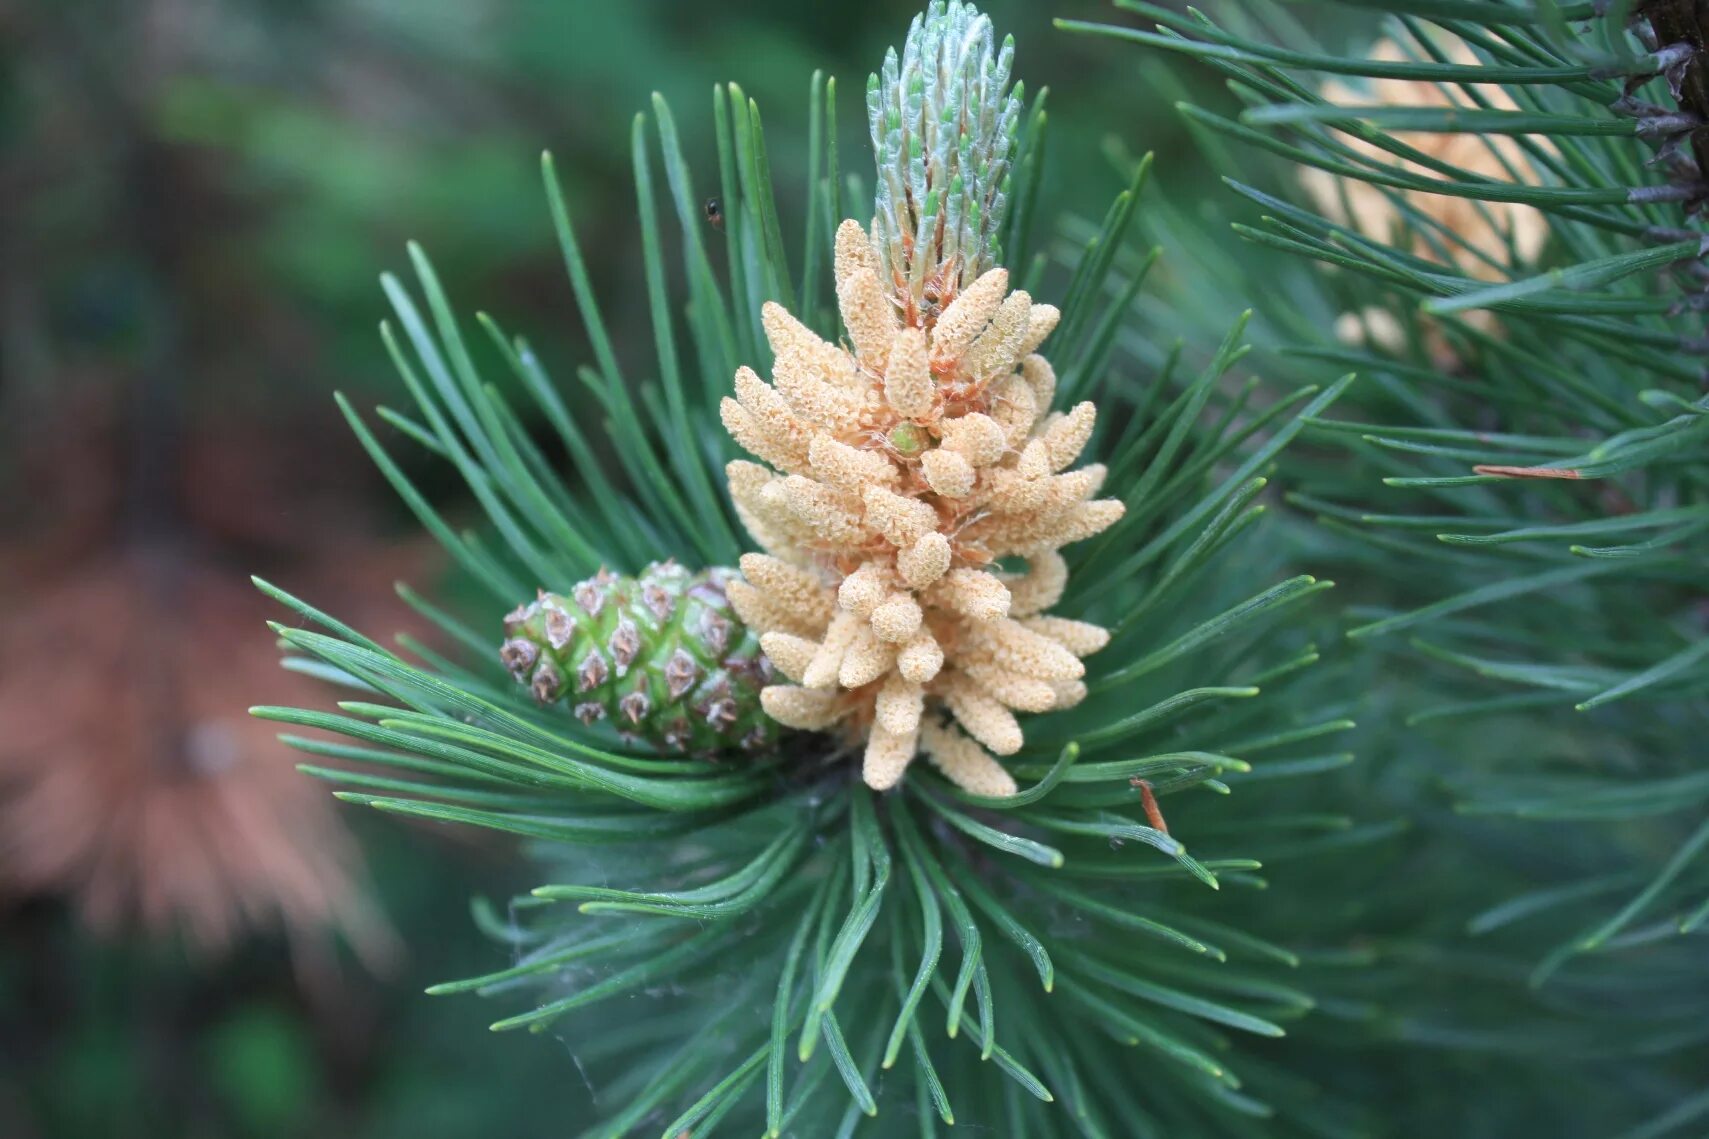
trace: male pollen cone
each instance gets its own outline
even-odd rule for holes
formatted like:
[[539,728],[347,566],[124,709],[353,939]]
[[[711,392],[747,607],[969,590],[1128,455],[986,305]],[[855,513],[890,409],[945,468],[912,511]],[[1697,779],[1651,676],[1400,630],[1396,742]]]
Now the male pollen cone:
[[[726,468],[730,491],[744,524],[764,552],[742,556],[743,581],[730,583],[727,597],[787,682],[769,685],[760,693],[765,711],[793,728],[839,732],[865,744],[863,778],[874,789],[892,788],[919,751],[961,788],[987,797],[1012,795],[1017,784],[993,755],[1013,755],[1024,742],[1017,714],[1072,706],[1085,696],[1082,658],[1104,646],[1109,634],[1095,625],[1044,615],[1061,597],[1069,575],[1060,548],[1106,529],[1124,513],[1121,501],[1096,498],[1106,472],[1098,464],[1070,471],[1092,433],[1096,410],[1090,402],[1052,413],[1055,373],[1037,349],[1058,322],[1059,310],[1008,288],[1007,270],[993,267],[956,294],[953,266],[937,283],[941,307],[924,311],[908,302],[907,282],[886,269],[862,225],[848,219],[836,235],[835,277],[848,347],[827,343],[776,303],[765,306],[762,323],[776,358],[771,384],[743,367],[721,409],[727,431],[760,462],[735,461]],[[999,572],[998,561],[1025,562],[1025,572]]]

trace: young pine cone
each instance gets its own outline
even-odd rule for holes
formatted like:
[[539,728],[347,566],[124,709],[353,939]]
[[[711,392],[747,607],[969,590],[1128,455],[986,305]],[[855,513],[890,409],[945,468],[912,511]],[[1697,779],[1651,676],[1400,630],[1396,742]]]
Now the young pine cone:
[[760,691],[773,675],[755,636],[731,610],[725,590],[735,571],[716,567],[695,574],[672,562],[650,564],[637,578],[603,572],[578,584],[566,595],[545,592],[507,616],[500,658],[509,671],[542,705],[563,705],[586,724],[610,718],[623,738],[640,738],[670,751],[710,757],[732,749],[759,751],[775,738],[778,726],[760,709]]
[[[886,267],[860,224],[849,220],[837,231],[835,268],[840,306],[852,351],[823,341],[775,303],[764,307],[763,324],[776,357],[773,386],[743,367],[721,415],[734,440],[768,465],[737,461],[726,469],[732,496],[746,527],[766,552],[742,557],[743,580],[728,583],[729,600],[791,685],[770,685],[761,693],[765,710],[788,726],[841,732],[865,744],[863,776],[877,790],[895,785],[919,749],[962,788],[993,797],[1015,793],[1016,783],[989,753],[1013,754],[1024,741],[1015,714],[1072,706],[1084,696],[1082,657],[1102,647],[1108,635],[1095,625],[1043,615],[1062,595],[1068,571],[1057,549],[1105,530],[1123,514],[1121,501],[1095,499],[1105,471],[1096,465],[1069,472],[1094,428],[1094,406],[1083,402],[1065,414],[1049,412],[1056,376],[1036,349],[1057,323],[1058,311],[1009,289],[1006,269],[990,269],[961,291],[952,278],[929,283],[943,307],[932,313],[912,304],[908,282]],[[998,572],[998,561],[1025,561],[1026,572]]]

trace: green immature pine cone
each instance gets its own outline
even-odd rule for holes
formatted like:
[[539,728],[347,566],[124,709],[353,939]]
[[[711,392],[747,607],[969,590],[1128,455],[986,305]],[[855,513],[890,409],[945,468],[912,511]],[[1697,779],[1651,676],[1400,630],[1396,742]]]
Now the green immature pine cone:
[[670,752],[711,757],[734,750],[757,753],[775,740],[779,727],[760,707],[760,692],[775,675],[756,637],[732,611],[724,585],[739,576],[734,570],[717,567],[696,572],[670,561],[651,564],[635,578],[603,572],[574,586],[567,595],[546,592],[507,615],[500,660],[542,705],[563,705],[586,725],[609,719],[624,739],[642,739]]

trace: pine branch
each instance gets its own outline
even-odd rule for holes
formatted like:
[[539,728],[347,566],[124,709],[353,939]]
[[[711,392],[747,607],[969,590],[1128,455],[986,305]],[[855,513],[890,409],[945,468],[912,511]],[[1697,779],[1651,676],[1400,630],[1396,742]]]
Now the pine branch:
[[[1150,314],[1172,334],[1241,295],[1258,298],[1256,370],[1304,384],[1326,363],[1362,374],[1334,415],[1312,417],[1305,434],[1333,457],[1293,449],[1283,458],[1311,527],[1299,536],[1359,592],[1344,616],[1372,699],[1396,710],[1359,717],[1395,758],[1383,765],[1422,827],[1414,857],[1432,868],[1360,928],[1392,928],[1410,952],[1381,967],[1383,998],[1415,1039],[1448,1051],[1519,1058],[1475,1093],[1480,1126],[1527,1081],[1597,1053],[1598,1071],[1657,1081],[1600,1128],[1575,1117],[1560,1132],[1671,1134],[1693,1116],[1703,1040],[1677,1013],[1695,1002],[1694,937],[1709,881],[1699,825],[1709,799],[1692,776],[1709,676],[1702,594],[1705,413],[1697,295],[1702,291],[1700,18],[1696,5],[1640,5],[1635,29],[1599,12],[1507,5],[1387,0],[1379,48],[1318,44],[1274,4],[1228,6],[1207,16],[1117,0],[1159,27],[1063,26],[1193,58],[1227,78],[1235,108],[1181,107],[1236,193],[1221,207],[1155,211],[1153,234],[1194,252],[1203,272]],[[1486,943],[1477,967],[1457,973],[1462,931],[1433,917],[1458,913]],[[1517,1110],[1525,1132],[1559,1103],[1547,1093]],[[1376,876],[1342,886],[1354,894],[1385,887]],[[1456,818],[1438,811],[1437,787],[1454,799]],[[1656,1048],[1685,1050],[1678,1062],[1657,1061]]]
[[[878,797],[860,781],[846,735],[767,733],[750,756],[686,756],[666,725],[646,726],[624,660],[668,687],[678,650],[707,668],[705,634],[671,623],[693,608],[659,572],[615,579],[672,556],[691,569],[731,566],[755,517],[725,499],[719,469],[735,453],[718,422],[738,364],[773,370],[767,301],[791,302],[822,335],[836,331],[824,288],[841,198],[834,166],[835,84],[814,76],[807,244],[799,263],[785,246],[757,107],[732,85],[713,97],[726,262],[721,279],[670,111],[659,101],[633,131],[643,268],[653,326],[653,366],[635,363],[605,327],[568,202],[545,159],[547,201],[594,357],[574,389],[554,383],[527,344],[482,315],[483,338],[469,336],[424,253],[410,250],[421,301],[388,277],[397,323],[383,334],[415,407],[379,413],[396,434],[384,440],[345,404],[353,428],[403,498],[485,592],[466,614],[415,601],[468,654],[452,659],[388,648],[282,591],[264,587],[310,626],[275,628],[297,664],[357,690],[336,712],[265,707],[255,714],[316,734],[290,736],[346,801],[405,816],[533,839],[547,881],[485,925],[519,952],[508,968],[434,989],[502,996],[513,1009],[492,1027],[580,1032],[579,1060],[607,1077],[608,1114],[584,1134],[613,1137],[672,1118],[665,1134],[726,1122],[766,1133],[848,1134],[864,1115],[1025,1120],[1028,1135],[1082,1134],[1088,1120],[1150,1118],[1172,1133],[1243,1135],[1249,1115],[1272,1108],[1241,1088],[1235,1033],[1277,1036],[1306,1012],[1311,1000],[1278,978],[1297,958],[1206,914],[1210,899],[1265,884],[1241,846],[1272,831],[1277,858],[1381,844],[1391,831],[1263,810],[1270,775],[1280,784],[1346,761],[1319,750],[1353,722],[1316,681],[1300,613],[1329,583],[1283,573],[1258,495],[1281,450],[1348,389],[1347,378],[1261,409],[1221,381],[1243,354],[1239,324],[1199,372],[1137,363],[1131,320],[1157,253],[1135,247],[1148,162],[1142,162],[1062,282],[1035,256],[1027,285],[1061,297],[1058,401],[1096,399],[1105,425],[1074,444],[1096,455],[1126,511],[1097,547],[1076,552],[1067,611],[1115,631],[1091,665],[1083,701],[1035,716],[1007,771],[1019,793],[986,795],[917,763],[897,789]],[[1005,218],[983,186],[966,193],[988,223],[942,249],[1022,252],[1036,245],[1047,118],[1038,99],[1024,117],[1014,103],[992,139],[1016,138]],[[416,487],[390,450],[413,445],[457,472],[485,520],[461,532]],[[663,162],[687,296],[672,299],[655,201],[654,160]],[[584,1010],[665,990],[644,1015],[578,1029]],[[1144,1088],[1089,1043],[1108,1034],[1148,1055]],[[1315,1092],[1260,1076],[1269,1097],[1310,1117]],[[1226,822],[1223,798],[1257,802],[1250,828]],[[572,470],[558,472],[536,439],[543,430],[561,444]],[[837,296],[851,342],[865,334]],[[726,613],[700,593],[695,612]],[[968,14],[934,5],[925,20]]]

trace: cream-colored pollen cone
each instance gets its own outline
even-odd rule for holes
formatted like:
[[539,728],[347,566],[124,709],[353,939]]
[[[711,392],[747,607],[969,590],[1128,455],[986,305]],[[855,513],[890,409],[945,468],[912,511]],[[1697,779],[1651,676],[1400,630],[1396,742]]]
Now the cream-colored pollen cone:
[[[1069,471],[1090,438],[1097,413],[1089,402],[1061,414],[1049,411],[1056,377],[1038,349],[1058,321],[1058,311],[1008,287],[1007,271],[993,268],[946,302],[935,317],[921,316],[887,286],[867,231],[850,219],[836,233],[836,289],[850,347],[826,343],[775,303],[765,306],[762,322],[776,357],[771,384],[743,367],[722,413],[731,437],[763,463],[732,462],[728,483],[739,514],[763,552],[742,557],[744,582],[727,594],[787,680],[764,690],[764,709],[792,727],[840,731],[865,744],[864,779],[877,790],[894,786],[921,751],[956,784],[981,796],[1013,795],[1015,781],[991,753],[1013,754],[1024,742],[1016,714],[1069,706],[1083,696],[1081,657],[1102,647],[1108,636],[1096,626],[1042,615],[1061,595],[1068,573],[1057,549],[1111,526],[1123,513],[1119,500],[1095,500],[1104,472],[1096,466]],[[1005,558],[1025,562],[1025,572],[1001,574],[992,567]],[[903,324],[908,310],[923,324]]]
[[[1538,259],[1546,242],[1549,228],[1544,214],[1530,206],[1414,191],[1398,191],[1306,166],[1299,172],[1302,186],[1320,213],[1372,240],[1390,242],[1405,226],[1395,195],[1445,232],[1428,234],[1416,226],[1407,247],[1410,253],[1481,281],[1501,281]],[[1525,150],[1512,135],[1399,131],[1392,137],[1426,157],[1493,181],[1535,184],[1540,180]],[[1430,81],[1384,78],[1357,89],[1341,79],[1330,79],[1319,91],[1326,101],[1340,106],[1478,107],[1462,87]],[[1402,348],[1406,339],[1398,323],[1376,309],[1344,314],[1336,326],[1337,338],[1347,343],[1371,343],[1392,352]],[[1427,178],[1443,177],[1423,164],[1394,155],[1350,134],[1340,134],[1343,143],[1382,166]],[[1452,64],[1475,65],[1480,61],[1463,41],[1443,35],[1435,43]],[[1412,60],[1394,40],[1382,39],[1373,46],[1368,58],[1382,63]],[[1478,92],[1491,109],[1516,110],[1516,104],[1499,85],[1479,85]],[[1453,353],[1438,330],[1427,330],[1426,345],[1441,365],[1453,364]],[[1485,332],[1498,328],[1494,314],[1479,310],[1461,317]]]
[[[1439,238],[1453,268],[1480,281],[1504,278],[1509,234],[1519,263],[1535,261],[1549,233],[1545,215],[1531,206],[1412,191],[1396,191],[1310,167],[1301,170],[1301,183],[1321,213],[1373,240],[1389,240],[1402,225],[1401,211],[1391,194],[1398,193],[1407,204],[1462,239],[1465,245]],[[1510,135],[1398,131],[1393,138],[1427,157],[1494,181],[1536,184],[1539,179],[1523,147]],[[1324,83],[1320,92],[1326,101],[1341,106],[1444,107],[1477,108],[1470,96],[1453,84],[1392,78],[1370,80],[1368,89],[1360,90],[1337,78]],[[1396,156],[1354,136],[1342,134],[1345,144],[1377,163],[1428,179],[1442,175],[1416,162]],[[1454,64],[1475,65],[1480,62],[1463,41],[1445,37],[1437,44]],[[1411,59],[1394,40],[1384,39],[1373,45],[1368,58],[1380,62],[1403,62]],[[1517,110],[1513,100],[1497,85],[1479,85],[1479,93],[1492,110]],[[1422,234],[1416,234],[1409,251],[1422,258],[1441,263],[1443,253]]]

